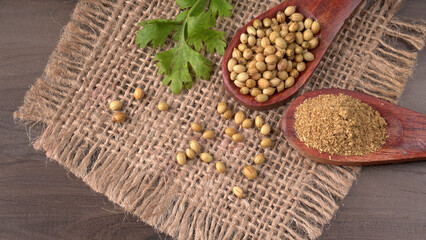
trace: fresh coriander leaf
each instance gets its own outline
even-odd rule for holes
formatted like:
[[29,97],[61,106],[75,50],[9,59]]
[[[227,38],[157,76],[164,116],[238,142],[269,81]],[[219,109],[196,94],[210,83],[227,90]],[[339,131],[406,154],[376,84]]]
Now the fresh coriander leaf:
[[188,8],[193,6],[196,1],[197,0],[176,0],[176,2],[180,7],[182,9]]
[[197,0],[196,2],[191,8],[189,12],[189,15],[192,16],[197,16],[205,11],[205,10],[208,0]]
[[178,27],[181,23],[173,20],[159,19],[155,19],[157,20],[144,21],[138,24],[139,25],[145,27],[141,30],[137,31],[136,42],[141,48],[146,47],[151,41],[154,48],[162,47],[164,44],[169,34]]
[[160,73],[164,74],[163,84],[166,85],[170,84],[171,91],[175,94],[179,94],[184,87],[192,87],[192,83],[193,81],[189,69],[191,67],[195,74],[196,79],[208,79],[212,68],[211,62],[201,54],[190,48],[184,40],[180,40],[177,46],[165,52],[157,53],[154,60],[158,61],[157,65]]
[[187,17],[188,11],[189,10],[187,10],[180,12],[176,17],[176,21],[181,22]]
[[233,8],[232,5],[229,4],[227,0],[211,0],[210,3],[210,10],[213,14],[215,17],[218,13],[219,17],[223,17],[224,16],[229,17]]
[[219,54],[224,54],[226,44],[224,41],[225,39],[224,34],[225,33],[210,29],[216,26],[216,21],[215,17],[208,12],[199,15],[195,17],[189,17],[187,21],[188,26],[187,30],[188,34],[188,39],[187,41],[189,45],[194,46],[195,50],[200,51],[203,46],[203,40],[206,46],[206,50],[211,53],[215,53],[215,49]]
[[216,50],[218,54],[223,55],[225,52],[226,45],[225,38],[225,33],[223,32],[211,30],[210,31],[206,33],[205,40],[204,39],[205,43],[207,52],[212,53],[214,53]]

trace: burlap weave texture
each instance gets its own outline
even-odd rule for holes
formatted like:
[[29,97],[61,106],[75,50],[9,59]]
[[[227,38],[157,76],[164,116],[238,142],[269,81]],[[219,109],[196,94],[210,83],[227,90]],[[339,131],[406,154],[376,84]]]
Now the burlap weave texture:
[[[167,87],[161,86],[161,78],[152,59],[157,50],[151,48],[139,49],[135,43],[135,33],[139,28],[136,24],[142,20],[173,17],[180,11],[174,1],[101,0],[79,2],[43,75],[28,92],[23,105],[14,115],[28,122],[42,122],[46,127],[34,144],[35,148],[46,152],[48,157],[57,161],[83,180],[95,190],[106,195],[109,199],[161,231],[180,239],[291,239],[314,238],[320,236],[324,225],[329,222],[338,207],[336,201],[345,196],[360,170],[356,167],[339,167],[317,164],[302,157],[289,146],[277,126],[286,106],[264,112],[248,110],[238,104],[226,94],[221,82],[221,55],[208,55],[214,64],[212,76],[209,81],[197,81],[192,89],[174,97]],[[358,90],[395,103],[399,98],[410,75],[419,51],[424,46],[425,26],[392,19],[400,1],[376,1],[366,2],[344,27],[301,92],[320,88],[333,87]],[[225,120],[215,111],[217,103],[225,100],[233,111],[243,110],[251,118],[260,115],[272,126],[274,145],[265,151],[259,147],[260,133],[255,129],[242,129],[229,120]],[[228,42],[243,24],[280,1],[232,1],[234,8],[231,17],[219,20],[218,29],[225,31]],[[187,148],[191,139],[199,140],[204,150],[225,163],[229,169],[225,175],[215,171],[214,166],[194,159],[184,166],[177,166],[175,159],[176,152]],[[264,165],[256,166],[260,176],[254,181],[244,178],[240,171],[259,153],[264,153],[267,159]],[[121,99],[129,119],[123,124],[112,124],[108,103],[116,99]],[[212,129],[218,134],[214,141],[206,141],[190,131],[190,122],[200,122],[204,129]],[[222,133],[227,126],[236,127],[246,137],[242,143],[234,143]],[[232,188],[238,184],[247,194],[246,199],[238,200],[232,194]],[[136,101],[131,94],[138,85],[147,93],[142,101]],[[160,112],[155,107],[161,100],[171,105],[170,111]],[[396,40],[406,42],[410,49],[395,48],[392,42]],[[174,43],[167,42],[165,48],[170,48]]]

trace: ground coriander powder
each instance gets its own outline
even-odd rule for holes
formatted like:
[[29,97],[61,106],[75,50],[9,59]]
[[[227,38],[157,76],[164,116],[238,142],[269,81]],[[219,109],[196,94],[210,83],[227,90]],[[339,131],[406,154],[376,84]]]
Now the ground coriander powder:
[[333,155],[341,155],[345,156],[356,155],[363,155],[377,151],[385,144],[387,136],[386,127],[387,123],[378,111],[374,110],[371,106],[353,97],[344,94],[334,95],[322,95],[312,98],[306,100],[296,108],[295,117],[295,128],[298,138],[308,146]]

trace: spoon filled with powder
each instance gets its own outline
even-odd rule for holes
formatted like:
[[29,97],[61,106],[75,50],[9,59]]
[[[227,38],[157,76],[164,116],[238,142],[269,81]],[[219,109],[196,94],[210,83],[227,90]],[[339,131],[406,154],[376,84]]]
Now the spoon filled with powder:
[[317,162],[336,165],[368,165],[426,160],[426,115],[421,114],[359,92],[340,89],[322,89],[305,93],[293,101],[285,112],[281,122],[283,132],[290,145],[303,155]]

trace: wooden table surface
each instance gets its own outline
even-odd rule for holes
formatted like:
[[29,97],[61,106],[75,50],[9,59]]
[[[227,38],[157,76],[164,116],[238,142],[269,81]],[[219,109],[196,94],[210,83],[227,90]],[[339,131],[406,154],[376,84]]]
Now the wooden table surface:
[[[63,26],[68,22],[76,0],[0,0],[0,170],[0,239],[153,239],[166,239],[167,237],[139,221],[133,216],[123,213],[121,209],[108,201],[103,195],[94,192],[80,180],[54,162],[48,161],[43,153],[35,151],[30,145],[25,127],[16,125],[11,114],[22,104],[23,96],[35,79],[41,75],[50,54],[56,45]],[[330,225],[326,226],[321,239],[426,239],[426,162],[369,167],[365,167],[347,197],[340,203],[341,207]],[[414,75],[407,86],[400,104],[405,107],[426,114],[426,80],[426,52],[422,51]],[[426,0],[407,0],[397,15],[425,19],[426,11]]]

